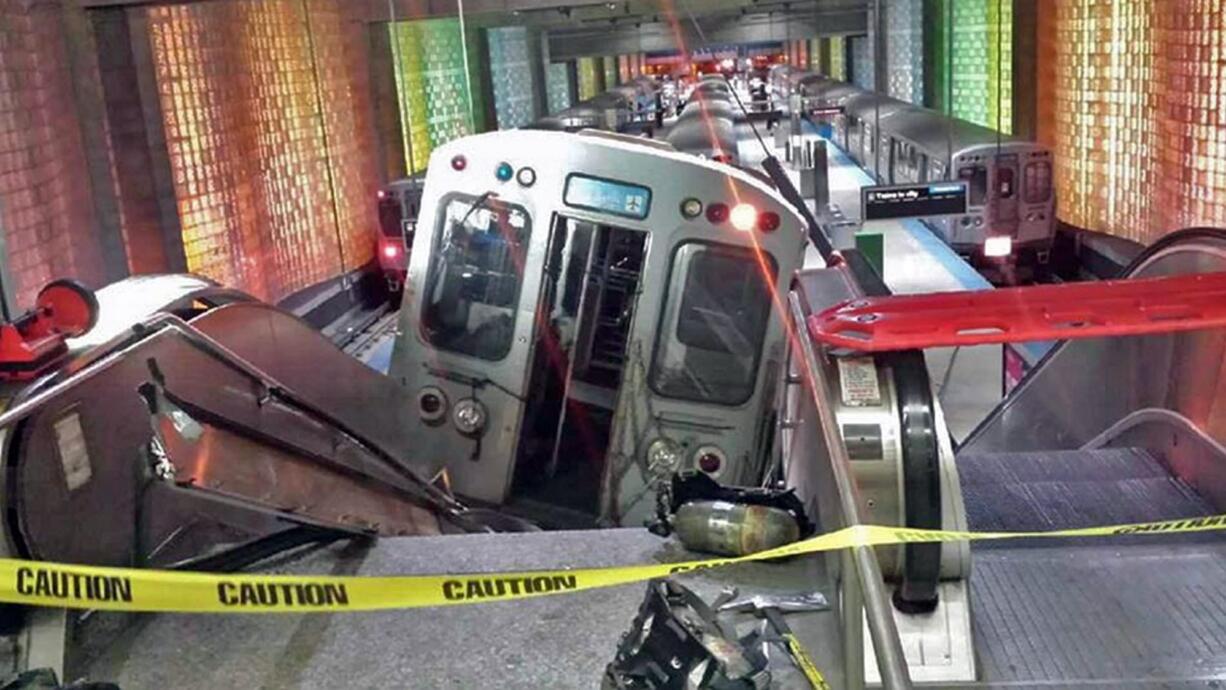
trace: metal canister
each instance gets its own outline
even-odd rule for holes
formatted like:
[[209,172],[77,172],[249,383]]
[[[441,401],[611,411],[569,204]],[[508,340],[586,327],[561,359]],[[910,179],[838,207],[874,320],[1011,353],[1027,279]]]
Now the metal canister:
[[795,519],[786,511],[767,506],[721,501],[692,501],[679,506],[672,519],[672,527],[683,544],[691,550],[730,556],[738,556],[780,546],[797,541],[800,536],[800,529]]

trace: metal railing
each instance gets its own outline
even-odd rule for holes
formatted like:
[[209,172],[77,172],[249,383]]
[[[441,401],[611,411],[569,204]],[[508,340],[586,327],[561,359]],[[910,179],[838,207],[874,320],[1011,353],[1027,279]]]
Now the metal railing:
[[[859,545],[845,550],[834,556],[840,563],[838,584],[846,687],[853,690],[865,687],[863,620],[867,623],[882,684],[888,690],[912,688],[906,660],[876,553],[872,547]],[[804,459],[812,461],[813,480],[811,484],[819,493],[822,527],[828,531],[865,524],[851,470],[850,460],[832,406],[824,401],[831,399],[831,383],[804,328],[804,314],[797,295],[793,293],[789,298],[792,321],[798,335],[793,341],[791,357],[799,357],[800,376],[788,377],[804,387],[802,405],[806,414],[801,423],[817,423],[814,431],[825,445],[825,458],[817,457],[819,448],[808,448]]]

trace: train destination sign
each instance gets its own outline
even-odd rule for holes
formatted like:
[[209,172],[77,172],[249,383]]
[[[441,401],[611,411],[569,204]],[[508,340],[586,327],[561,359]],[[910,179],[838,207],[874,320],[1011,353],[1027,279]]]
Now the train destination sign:
[[928,217],[966,214],[968,205],[967,186],[965,182],[940,182],[927,184],[892,186],[871,186],[862,188],[862,217],[864,221]]

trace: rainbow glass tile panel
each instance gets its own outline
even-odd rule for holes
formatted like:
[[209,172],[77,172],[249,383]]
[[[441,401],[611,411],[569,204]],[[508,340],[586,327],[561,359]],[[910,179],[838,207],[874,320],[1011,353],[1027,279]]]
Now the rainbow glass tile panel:
[[551,115],[570,107],[574,101],[569,75],[569,63],[550,63],[546,68],[545,74],[546,84],[547,108]]
[[389,22],[398,104],[407,165],[410,172],[420,172],[425,170],[428,163],[431,147],[427,119],[427,103],[421,53],[420,28],[417,22]]
[[923,0],[891,0],[884,5],[885,11],[887,34],[886,44],[888,76],[888,92],[891,97],[922,105],[924,83],[923,79],[924,61],[923,30]]
[[339,0],[235,0],[220,2],[153,7],[146,10],[157,85],[188,269],[272,301],[367,262],[372,256],[374,169],[369,121],[369,87],[361,34],[343,13]]
[[585,101],[599,94],[602,90],[601,79],[601,71],[598,58],[588,57],[582,57],[577,60],[578,101]]
[[489,69],[498,129],[510,129],[520,127],[536,119],[534,93],[537,76],[533,67],[528,28],[524,27],[504,27],[487,30],[487,41],[489,53]]

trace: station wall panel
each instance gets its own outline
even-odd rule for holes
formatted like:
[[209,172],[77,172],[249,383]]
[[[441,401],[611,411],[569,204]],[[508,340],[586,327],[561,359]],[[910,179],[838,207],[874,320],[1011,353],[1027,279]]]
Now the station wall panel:
[[498,129],[512,129],[528,124],[537,118],[535,94],[539,71],[535,67],[539,62],[539,45],[526,27],[501,27],[487,30],[489,66]]
[[402,136],[404,142],[406,166],[411,174],[426,170],[431,148],[427,117],[427,106],[419,24],[415,22],[390,22],[388,26],[391,42]]
[[584,101],[594,97],[603,91],[603,72],[599,58],[587,57],[577,58],[576,64],[578,87],[578,101]]
[[922,105],[924,94],[924,7],[923,0],[890,0],[884,7],[887,31],[886,45],[888,78],[888,93],[891,97]]
[[620,84],[617,56],[606,56],[601,59],[603,67],[605,90],[610,89]]
[[849,55],[851,63],[849,71],[853,83],[864,89],[873,90],[875,80],[873,47],[869,37],[861,35],[847,38],[851,46]]
[[575,101],[569,74],[570,70],[570,63],[562,62],[555,62],[548,65],[545,72],[547,104],[547,109],[550,114],[555,114],[570,107]]
[[237,0],[152,7],[147,10],[150,43],[188,269],[272,301],[366,263],[373,256],[374,196],[377,181],[371,136],[368,71],[356,24],[345,20],[338,0]]
[[67,52],[58,3],[23,0],[0,0],[0,228],[3,232],[3,288],[12,308],[23,309],[32,306],[38,290],[49,281],[61,277],[76,277],[97,288],[104,279],[103,264],[92,207],[84,150],[76,116]]
[[1064,222],[1149,244],[1171,230],[1198,225],[1226,226],[1226,127],[1221,112],[1226,89],[1226,30],[1226,3],[1221,0],[1137,0],[1117,3],[1104,0],[1044,0],[1039,10],[1039,71],[1049,77],[1039,80],[1039,137],[1054,148],[1058,215]]
[[847,51],[846,39],[842,36],[834,36],[829,38],[830,48],[830,59],[829,68],[827,75],[834,79],[845,81],[848,78],[846,61]]
[[1012,116],[1013,96],[1012,90],[1013,0],[927,0],[925,25],[929,67],[933,73],[928,81],[927,101],[930,106],[986,127],[1009,133],[1013,130]]

